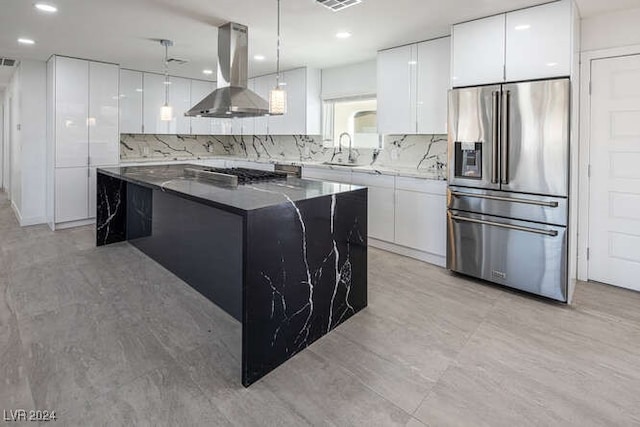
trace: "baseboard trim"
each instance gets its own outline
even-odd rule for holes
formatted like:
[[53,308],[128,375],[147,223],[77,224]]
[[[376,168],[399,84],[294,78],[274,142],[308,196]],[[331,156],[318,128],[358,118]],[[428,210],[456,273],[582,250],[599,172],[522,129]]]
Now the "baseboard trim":
[[38,225],[46,224],[46,219],[43,217],[34,217],[30,218],[23,218],[20,223],[22,227]]
[[404,256],[412,258],[428,263],[444,268],[446,267],[446,257],[426,252],[379,240],[369,237],[368,242],[370,246],[398,254]]
[[55,223],[54,226],[53,230],[62,230],[67,229],[84,226],[88,225],[95,224],[95,219],[86,219],[88,220],[68,221],[70,222],[59,223]]
[[16,205],[14,200],[11,200],[11,207],[20,225],[22,225],[22,217],[21,213],[19,209]]

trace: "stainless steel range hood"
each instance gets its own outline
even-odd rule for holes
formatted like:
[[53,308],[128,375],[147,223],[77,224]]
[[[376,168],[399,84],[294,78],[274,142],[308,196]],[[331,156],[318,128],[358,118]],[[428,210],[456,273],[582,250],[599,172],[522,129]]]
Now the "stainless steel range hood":
[[187,112],[184,116],[223,118],[263,116],[268,114],[268,102],[247,88],[248,70],[248,27],[235,23],[228,23],[218,28],[218,89],[209,95]]

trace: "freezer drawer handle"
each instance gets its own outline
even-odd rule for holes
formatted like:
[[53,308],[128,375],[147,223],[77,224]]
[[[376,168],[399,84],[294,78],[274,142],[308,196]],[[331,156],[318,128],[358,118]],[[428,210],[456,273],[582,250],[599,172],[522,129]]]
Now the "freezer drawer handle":
[[496,196],[476,194],[466,193],[451,191],[451,194],[456,197],[469,197],[501,201],[518,203],[549,207],[553,208],[557,208],[560,204],[556,201],[541,201],[531,200],[519,198],[513,198]]
[[488,221],[469,218],[454,215],[450,215],[452,219],[457,221],[468,222],[486,225],[504,228],[527,232],[545,235],[555,237],[558,235],[558,231],[554,230],[545,230],[534,228],[501,223],[497,222]]

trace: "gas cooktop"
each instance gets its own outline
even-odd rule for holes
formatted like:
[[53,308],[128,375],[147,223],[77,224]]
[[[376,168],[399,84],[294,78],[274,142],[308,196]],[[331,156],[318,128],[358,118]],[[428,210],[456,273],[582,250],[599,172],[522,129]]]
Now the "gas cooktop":
[[184,168],[185,175],[207,180],[217,183],[233,186],[276,180],[286,180],[288,174],[281,172],[275,172],[241,168]]

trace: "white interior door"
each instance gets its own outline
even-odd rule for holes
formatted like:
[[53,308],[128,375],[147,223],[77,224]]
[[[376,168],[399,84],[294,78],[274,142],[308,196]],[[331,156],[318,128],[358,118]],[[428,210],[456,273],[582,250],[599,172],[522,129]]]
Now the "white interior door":
[[589,260],[589,279],[640,291],[640,55],[592,61],[591,132],[590,151],[591,173],[590,189]]

